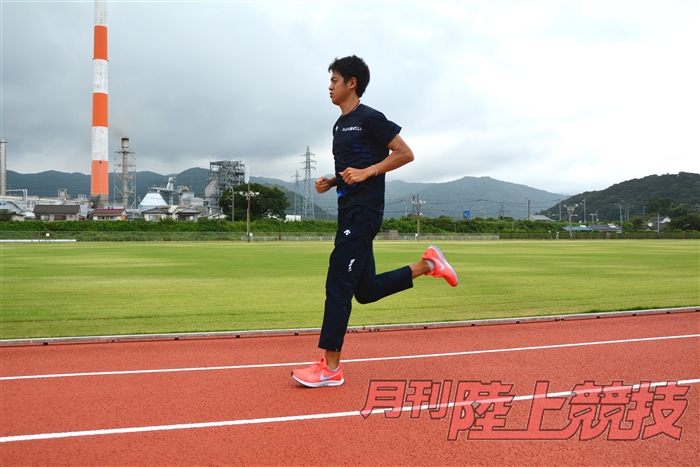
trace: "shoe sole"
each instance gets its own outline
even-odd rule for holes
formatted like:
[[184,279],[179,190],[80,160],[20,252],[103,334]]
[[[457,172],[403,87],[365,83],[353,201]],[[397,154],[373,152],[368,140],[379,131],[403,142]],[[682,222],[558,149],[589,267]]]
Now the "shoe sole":
[[445,256],[439,247],[430,244],[429,249],[433,249],[438,255],[440,259],[444,264],[454,275],[456,282],[454,286],[453,287],[458,285],[459,281],[458,276],[455,270],[447,260]]
[[335,380],[323,381],[316,383],[312,383],[298,379],[292,372],[291,376],[299,383],[307,387],[311,387],[313,388],[317,387],[336,386],[342,385],[344,382],[344,378],[340,380]]

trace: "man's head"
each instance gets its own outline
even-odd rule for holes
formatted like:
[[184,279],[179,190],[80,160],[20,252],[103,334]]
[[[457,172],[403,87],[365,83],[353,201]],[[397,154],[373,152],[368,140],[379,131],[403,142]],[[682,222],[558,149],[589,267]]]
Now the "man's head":
[[328,72],[336,72],[340,74],[345,82],[346,83],[354,77],[357,83],[355,90],[358,98],[362,96],[370,80],[370,73],[367,64],[360,58],[354,55],[338,59],[337,58],[329,65]]

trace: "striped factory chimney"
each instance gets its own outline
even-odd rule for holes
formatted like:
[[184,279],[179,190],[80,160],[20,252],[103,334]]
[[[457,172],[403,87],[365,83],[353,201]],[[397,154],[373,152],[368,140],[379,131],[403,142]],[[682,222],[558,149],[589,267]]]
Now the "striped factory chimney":
[[91,179],[91,199],[94,208],[100,208],[108,205],[109,193],[108,147],[108,51],[107,6],[106,0],[95,0],[94,7],[94,46],[93,69],[93,98],[92,121],[92,156]]

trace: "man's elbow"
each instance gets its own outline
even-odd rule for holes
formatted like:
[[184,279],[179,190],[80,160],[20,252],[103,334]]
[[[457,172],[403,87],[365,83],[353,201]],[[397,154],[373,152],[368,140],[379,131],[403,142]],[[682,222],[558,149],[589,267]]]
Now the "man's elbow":
[[399,135],[396,135],[388,147],[391,152],[391,154],[397,156],[400,161],[400,165],[404,165],[413,161],[414,157],[413,151],[411,149],[404,141]]

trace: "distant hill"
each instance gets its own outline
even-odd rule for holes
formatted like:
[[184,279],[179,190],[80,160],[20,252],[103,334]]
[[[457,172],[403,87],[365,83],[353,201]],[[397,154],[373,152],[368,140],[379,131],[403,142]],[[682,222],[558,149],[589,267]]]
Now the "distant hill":
[[[530,213],[534,214],[539,210],[557,200],[566,198],[567,195],[556,194],[522,185],[501,181],[488,177],[464,177],[458,180],[444,183],[411,183],[395,180],[386,183],[386,199],[385,218],[399,218],[414,211],[413,201],[425,201],[421,208],[421,214],[432,217],[438,217],[442,215],[454,218],[462,218],[465,211],[470,211],[471,217],[497,217],[501,214],[507,217],[523,218],[527,217],[527,199],[531,200]],[[334,190],[322,195],[313,192],[314,203],[324,210],[330,207],[330,213],[334,212],[337,205],[337,196]],[[250,177],[258,183],[277,185],[294,193],[294,183],[275,179]],[[300,181],[299,192],[303,194],[303,185]]]
[[7,169],[6,176],[6,186],[8,190],[13,189],[26,189],[29,195],[45,197],[58,197],[58,189],[67,188],[70,196],[75,198],[79,194],[84,194],[89,195],[91,187],[90,182],[90,176],[80,173],[69,173],[54,171],[49,171],[33,174],[21,174]]
[[[530,199],[532,214],[564,196],[521,185],[496,180],[489,177],[465,177],[448,183],[409,183],[401,181],[387,182],[385,216],[399,218],[413,211],[412,200],[424,202],[421,206],[421,214],[432,217],[447,216],[455,218],[462,218],[464,211],[469,211],[472,217],[496,217],[500,215],[523,218],[528,214],[526,197]],[[7,188],[26,188],[30,195],[52,197],[57,196],[59,188],[66,188],[70,196],[76,198],[79,194],[90,195],[90,175],[50,171],[33,174],[23,174],[7,171]],[[151,172],[136,172],[136,192],[139,199],[143,198],[151,186],[165,186],[168,177],[172,176],[176,178],[175,186],[187,186],[199,197],[203,197],[209,171],[203,168],[192,168],[178,174],[163,175]],[[321,195],[313,191],[313,200],[316,207],[314,216],[318,219],[335,219],[337,212],[337,197],[335,189]],[[251,182],[277,186],[286,193],[290,206],[286,213],[294,215],[294,201],[295,183],[264,177],[251,177]],[[110,200],[114,197],[114,175],[110,173]],[[304,196],[303,180],[298,187],[300,197]],[[300,214],[300,206],[295,214]]]
[[[530,201],[530,214],[543,213],[557,220],[561,201],[563,218],[567,218],[563,205],[578,204],[576,221],[583,219],[583,198],[586,198],[586,218],[597,211],[599,220],[619,220],[619,208],[614,204],[624,200],[630,206],[630,216],[641,215],[644,207],[650,198],[673,198],[677,203],[700,204],[700,175],[682,172],[678,174],[656,175],[622,182],[600,191],[587,192],[572,196],[557,194],[518,184],[498,180],[488,177],[465,177],[445,183],[409,183],[398,180],[387,182],[385,218],[399,218],[414,211],[413,201],[425,202],[421,208],[422,214],[430,217],[447,216],[454,218],[462,218],[464,211],[469,211],[471,217],[506,217],[525,218],[528,213],[527,206]],[[22,174],[7,170],[7,188],[26,188],[30,195],[56,197],[60,188],[66,188],[71,198],[81,194],[90,195],[90,175],[49,171],[33,174]],[[163,175],[151,172],[138,172],[136,176],[137,197],[143,198],[151,186],[164,186],[168,176],[176,177],[176,186],[187,186],[199,197],[203,197],[209,171],[203,168],[192,168],[177,174]],[[313,191],[313,201],[316,206],[315,215],[317,219],[335,218],[337,211],[337,198],[335,189],[322,195]],[[251,182],[276,186],[285,191],[290,204],[287,214],[293,214],[295,183],[264,177],[251,177]],[[112,174],[110,174],[110,200],[114,197]],[[299,195],[303,196],[304,189],[302,180],[299,184]]]
[[[8,170],[6,181],[8,189],[28,189],[28,195],[44,197],[57,197],[59,189],[66,188],[70,197],[75,198],[80,194],[89,196],[91,190],[90,175],[79,173],[69,173],[54,171],[49,171],[32,174],[23,174]],[[146,171],[137,173],[136,184],[137,197],[143,198],[151,186],[163,186],[165,176],[151,172]],[[109,185],[110,201],[114,197],[114,173],[109,174]],[[205,182],[208,171],[204,169],[193,169],[205,171],[204,178]]]
[[[48,197],[58,197],[58,189],[67,189],[70,197],[76,198],[80,195],[90,196],[90,176],[80,173],[69,173],[54,171],[49,171],[33,174],[23,174],[7,170],[7,189],[26,189],[31,196]],[[175,186],[186,186],[198,197],[203,197],[205,189],[208,184],[209,169],[201,168],[192,168],[177,174],[164,175],[146,171],[136,173],[136,193],[139,200],[144,198],[150,187],[166,187],[168,177],[176,177]],[[286,193],[290,206],[286,213],[294,215],[294,184],[284,182],[280,180],[261,177],[251,177],[251,182],[278,186]],[[326,205],[321,206],[315,203],[316,207],[314,213],[316,219],[336,218],[335,210],[328,210]],[[109,199],[114,200],[114,174],[110,172],[109,181]],[[327,199],[335,202],[335,193]],[[300,190],[303,196],[303,185]]]
[[[621,209],[615,204],[622,205],[622,216],[626,219],[625,204],[629,210],[629,218],[651,213],[648,207],[649,200],[656,198],[668,198],[674,200],[675,204],[685,204],[695,207],[700,203],[700,174],[681,172],[677,174],[653,175],[642,178],[625,181],[611,186],[603,190],[586,192],[570,197],[562,201],[562,212],[564,219],[568,218],[563,205],[571,206],[577,204],[575,222],[583,219],[584,198],[586,210],[586,221],[591,222],[591,216],[597,214],[599,220],[620,221]],[[541,211],[545,213],[549,211],[558,213],[559,209],[558,204]]]
[[471,217],[506,217],[525,218],[528,214],[528,198],[530,202],[530,214],[534,214],[543,207],[566,196],[518,184],[498,180],[488,177],[464,177],[458,180],[442,183],[408,183],[400,181],[387,182],[386,201],[386,217],[399,217],[412,210],[413,195],[427,203],[421,207],[421,212],[432,217],[443,215],[454,218],[462,218],[465,211],[469,211]]

